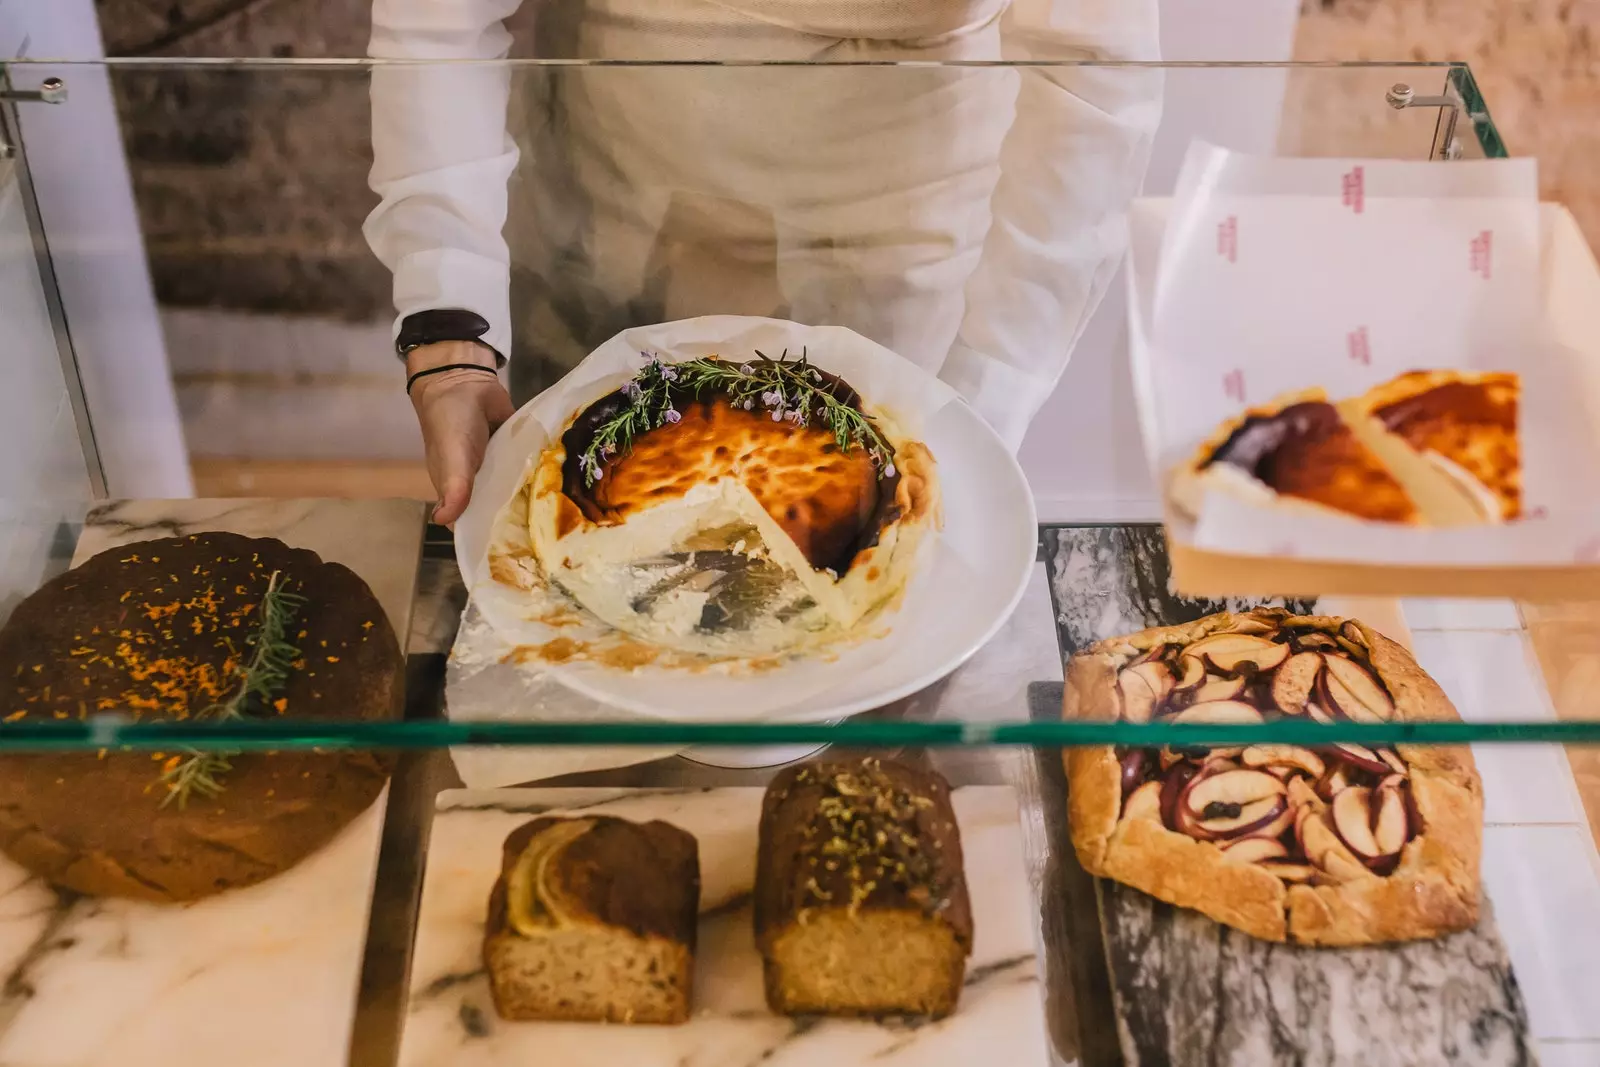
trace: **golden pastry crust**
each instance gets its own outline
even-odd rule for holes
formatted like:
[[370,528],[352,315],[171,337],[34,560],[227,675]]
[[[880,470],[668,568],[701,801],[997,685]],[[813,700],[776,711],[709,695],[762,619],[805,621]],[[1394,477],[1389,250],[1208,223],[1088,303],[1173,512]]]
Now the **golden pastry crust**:
[[[1262,939],[1318,945],[1356,945],[1441,936],[1477,922],[1482,816],[1481,785],[1469,750],[1456,746],[1399,746],[1396,751],[1409,765],[1410,787],[1422,830],[1405,845],[1396,868],[1387,877],[1372,873],[1332,885],[1288,885],[1259,865],[1230,859],[1215,845],[1166,828],[1158,817],[1121,819],[1123,772],[1113,747],[1068,748],[1063,757],[1069,781],[1069,824],[1079,860],[1093,874],[1123,882],[1170,903],[1189,908]],[[1123,719],[1117,684],[1117,670],[1140,653],[1169,644],[1189,644],[1211,634],[1304,626],[1337,635],[1347,620],[1324,616],[1294,616],[1277,608],[1239,614],[1221,613],[1180,626],[1155,628],[1103,641],[1073,657],[1066,674],[1064,718],[1086,720]],[[1441,689],[1400,646],[1353,619],[1372,668],[1393,699],[1396,719],[1404,721],[1453,721],[1459,717]]]

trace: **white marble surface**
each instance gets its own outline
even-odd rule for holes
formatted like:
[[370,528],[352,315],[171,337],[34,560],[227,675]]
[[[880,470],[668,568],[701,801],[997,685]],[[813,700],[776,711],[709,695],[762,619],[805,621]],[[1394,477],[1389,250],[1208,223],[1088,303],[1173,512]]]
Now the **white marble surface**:
[[[411,994],[399,1060],[402,1067],[545,1064],[567,1067],[739,1067],[759,1063],[776,1067],[877,1065],[931,1067],[992,1063],[1027,1067],[1049,1063],[1035,934],[1037,905],[1028,891],[1015,795],[1008,787],[974,787],[954,790],[975,920],[975,943],[959,1008],[946,1020],[914,1027],[844,1019],[788,1019],[766,1011],[748,901],[753,879],[761,788],[728,788],[692,791],[585,790],[461,790],[441,794],[432,832],[412,973]],[[501,844],[510,830],[542,812],[575,808],[642,820],[661,818],[693,833],[699,841],[703,885],[693,1018],[679,1027],[633,1027],[567,1023],[506,1023],[495,1015],[480,957],[488,894],[498,873]]]
[[266,882],[188,905],[167,905],[61,895],[0,857],[0,1066],[17,1067],[331,1067],[346,1063],[387,789],[374,804],[327,846],[288,872]]
[[[163,905],[62,895],[0,857],[0,1067],[335,1067],[346,1064],[387,792],[324,848],[289,871],[261,884],[187,905]],[[422,505],[404,501],[293,501],[182,500],[116,502],[91,511],[74,559],[78,562],[111,545],[211,529],[278,538],[350,566],[372,586],[400,635],[408,631],[422,532]]]

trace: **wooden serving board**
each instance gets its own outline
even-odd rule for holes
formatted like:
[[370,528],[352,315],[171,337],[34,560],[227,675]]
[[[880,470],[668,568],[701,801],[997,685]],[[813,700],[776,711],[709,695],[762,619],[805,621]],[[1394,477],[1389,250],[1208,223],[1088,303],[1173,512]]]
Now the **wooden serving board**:
[[[1097,894],[1122,1056],[1127,1065],[1344,1065],[1412,1067],[1436,1064],[1520,1065],[1535,1062],[1525,1007],[1487,898],[1476,929],[1435,941],[1362,949],[1309,949],[1258,940],[1109,880],[1099,880]],[[1169,593],[1165,542],[1158,526],[1048,529],[1045,540],[1063,656],[1100,639],[1153,626],[1185,622],[1217,611],[1246,609],[1256,602],[1191,600]],[[1356,605],[1375,627],[1404,643],[1408,635],[1391,601]],[[1060,811],[1057,840],[1069,849],[1065,811]],[[1347,612],[1352,604],[1330,602],[1323,606],[1335,613]],[[1314,611],[1316,602],[1298,601],[1290,608]]]
[[[58,892],[0,856],[0,1065],[22,1067],[339,1067],[347,1063],[387,791],[325,847],[292,869],[257,885],[182,906],[88,897]],[[119,501],[91,510],[74,556],[75,565],[104,549],[154,538],[217,530],[277,538],[349,566],[372,586],[403,643],[409,627],[424,523],[423,504],[407,501],[278,500]]]
[[[798,1067],[952,1067],[983,1063],[1043,1067],[1050,1062],[1037,946],[1015,792],[1007,786],[967,786],[952,790],[972,900],[975,941],[959,1006],[944,1020],[920,1024],[771,1014],[766,1007],[750,906],[762,788],[740,787],[701,789],[535,789],[457,790],[440,794],[431,832],[399,1064],[403,1067],[546,1064],[568,1067],[740,1067],[760,1063]],[[661,819],[692,833],[699,843],[702,889],[692,1017],[680,1026],[635,1026],[556,1022],[505,1022],[494,1012],[481,955],[488,897],[500,870],[502,842],[513,829],[543,813],[602,812],[637,821]]]

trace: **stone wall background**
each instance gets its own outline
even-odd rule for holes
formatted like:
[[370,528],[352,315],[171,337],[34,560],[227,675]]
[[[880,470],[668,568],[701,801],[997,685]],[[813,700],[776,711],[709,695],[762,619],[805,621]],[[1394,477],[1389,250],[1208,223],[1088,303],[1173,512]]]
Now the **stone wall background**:
[[[1593,175],[1600,162],[1600,0],[1305,0],[1296,43],[1297,60],[1461,60],[1470,65],[1510,154],[1538,157],[1543,198],[1567,203],[1583,227],[1591,246],[1600,248],[1600,184]],[[1340,121],[1330,101],[1329,123]]]
[[[329,72],[252,76],[224,70],[185,72],[154,70],[123,71],[116,82],[132,171],[159,300],[168,305],[314,314],[367,322],[388,315],[388,278],[361,241],[360,223],[375,201],[367,187],[366,86],[360,75]],[[1545,195],[1571,205],[1594,244],[1600,244],[1600,185],[1589,178],[1589,168],[1600,161],[1600,0],[1306,0],[1295,54],[1302,59],[1465,59],[1471,63],[1511,151],[1539,156]],[[295,57],[363,55],[368,37],[370,0],[97,0],[110,55]],[[1337,99],[1326,99],[1326,112],[1306,117],[1330,130],[1355,120]],[[530,0],[513,20],[525,31],[537,4]]]

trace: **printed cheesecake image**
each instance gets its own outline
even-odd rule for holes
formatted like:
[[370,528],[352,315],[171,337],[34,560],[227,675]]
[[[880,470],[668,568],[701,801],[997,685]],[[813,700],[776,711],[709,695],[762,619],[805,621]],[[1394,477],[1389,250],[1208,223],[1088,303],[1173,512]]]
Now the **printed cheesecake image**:
[[738,656],[792,652],[837,639],[894,605],[915,569],[919,548],[940,523],[940,494],[933,455],[843,380],[812,365],[806,355],[770,358],[758,352],[739,362],[712,356],[672,364],[653,358],[624,386],[579,410],[534,463],[528,485],[528,541],[547,580],[603,622],[644,642],[685,652]]
[[[1282,744],[1181,749],[1092,747],[1066,750],[1070,829],[1083,867],[1266,940],[1319,945],[1354,945],[1437,937],[1477,923],[1483,811],[1481,785],[1470,753],[1463,747],[1435,745],[1379,748],[1337,743],[1313,748]],[[1458,717],[1448,698],[1405,649],[1355,620],[1263,609],[1243,614],[1225,613],[1103,641],[1074,656],[1067,670],[1064,717],[1073,719],[1247,724],[1298,716],[1321,722],[1453,721]]]
[[1442,527],[1502,523],[1522,518],[1522,478],[1518,418],[1521,382],[1516,374],[1431,370],[1408,372],[1357,397],[1334,403],[1320,387],[1287,394],[1227,421],[1172,476],[1168,492],[1176,508],[1194,520],[1200,516],[1206,492],[1214,491],[1281,508],[1334,512],[1373,522]]

